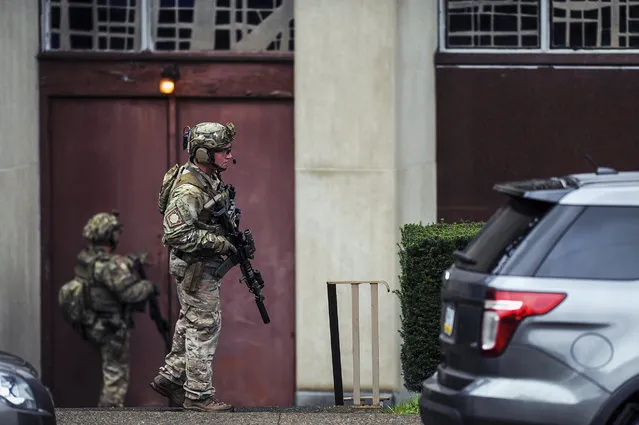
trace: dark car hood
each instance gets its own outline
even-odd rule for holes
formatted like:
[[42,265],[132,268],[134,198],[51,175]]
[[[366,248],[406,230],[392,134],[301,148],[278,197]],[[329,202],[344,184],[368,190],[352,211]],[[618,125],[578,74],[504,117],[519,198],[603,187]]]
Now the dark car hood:
[[39,378],[37,370],[28,362],[20,357],[10,353],[0,350],[0,370],[11,371],[27,377]]

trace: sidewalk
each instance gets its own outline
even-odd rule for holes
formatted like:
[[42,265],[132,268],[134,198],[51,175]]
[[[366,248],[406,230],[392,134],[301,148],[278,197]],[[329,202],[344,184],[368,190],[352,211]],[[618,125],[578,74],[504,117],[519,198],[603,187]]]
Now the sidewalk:
[[399,415],[387,413],[382,413],[378,410],[365,409],[357,409],[346,407],[335,407],[323,408],[238,408],[232,413],[201,413],[165,408],[161,409],[147,408],[101,409],[94,408],[78,409],[56,408],[58,425],[175,425],[202,425],[206,424],[227,425],[323,425],[346,424],[379,425],[383,424],[398,425],[421,425],[421,421],[418,415]]

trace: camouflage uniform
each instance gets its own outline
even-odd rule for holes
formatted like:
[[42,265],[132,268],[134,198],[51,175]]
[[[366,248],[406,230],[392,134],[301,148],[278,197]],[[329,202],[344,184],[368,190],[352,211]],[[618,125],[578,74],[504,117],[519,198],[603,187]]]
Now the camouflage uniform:
[[176,278],[178,298],[181,307],[173,338],[172,348],[151,387],[176,402],[184,399],[184,408],[198,410],[228,410],[232,407],[215,399],[215,389],[212,384],[212,364],[222,324],[219,277],[214,272],[224,259],[222,256],[236,250],[226,238],[221,226],[212,220],[202,224],[200,216],[204,206],[209,200],[227,195],[218,170],[214,175],[206,175],[193,161],[194,156],[199,164],[206,160],[206,152],[196,152],[203,147],[207,150],[221,150],[230,149],[234,132],[232,127],[214,123],[200,123],[190,130],[188,142],[190,160],[182,166],[170,192],[163,219],[163,243],[169,247],[169,261],[170,273]]
[[128,321],[131,306],[145,301],[157,290],[149,280],[141,280],[133,270],[133,259],[110,252],[117,244],[121,227],[116,214],[100,213],[92,217],[84,227],[83,236],[92,244],[78,254],[78,264],[92,264],[92,271],[89,289],[91,309],[97,313],[97,321],[85,330],[87,338],[98,347],[101,353],[103,382],[98,407],[122,407],[128,389],[129,375],[129,331]]

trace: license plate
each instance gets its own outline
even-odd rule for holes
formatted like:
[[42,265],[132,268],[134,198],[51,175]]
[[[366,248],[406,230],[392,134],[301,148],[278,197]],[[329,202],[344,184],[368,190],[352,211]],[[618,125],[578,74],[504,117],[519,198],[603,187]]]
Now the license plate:
[[449,305],[446,307],[443,328],[444,333],[448,336],[451,336],[453,332],[453,329],[455,317],[455,308],[453,305]]

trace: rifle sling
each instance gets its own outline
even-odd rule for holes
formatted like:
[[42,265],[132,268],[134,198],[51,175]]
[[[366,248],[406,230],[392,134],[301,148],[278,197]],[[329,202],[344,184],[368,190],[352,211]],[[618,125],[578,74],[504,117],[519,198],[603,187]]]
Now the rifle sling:
[[216,275],[218,279],[220,279],[233,267],[237,264],[239,263],[239,259],[237,255],[234,255],[230,256],[224,261],[220,265],[215,271],[215,275]]
[[188,253],[177,249],[173,249],[175,256],[189,264],[196,262],[208,260],[221,258],[220,254],[215,253],[210,250],[202,250],[195,253]]

